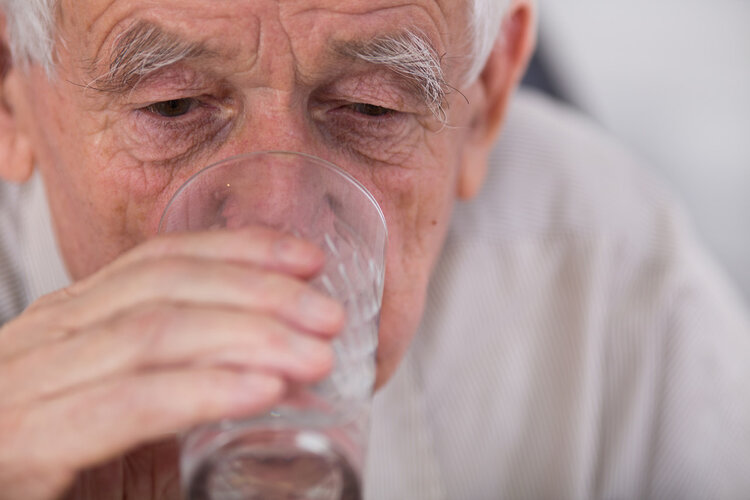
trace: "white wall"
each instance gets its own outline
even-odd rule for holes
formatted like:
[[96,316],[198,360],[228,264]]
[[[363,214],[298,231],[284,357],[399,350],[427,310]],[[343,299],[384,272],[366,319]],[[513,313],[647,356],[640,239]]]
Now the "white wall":
[[702,237],[750,300],[750,0],[539,0],[542,42],[552,74],[569,97],[649,161],[683,198]]

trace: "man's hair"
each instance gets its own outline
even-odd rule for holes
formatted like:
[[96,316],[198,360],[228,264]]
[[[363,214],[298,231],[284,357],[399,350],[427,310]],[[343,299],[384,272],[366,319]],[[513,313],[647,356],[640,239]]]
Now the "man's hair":
[[[50,75],[54,70],[55,22],[59,0],[0,0],[0,6],[6,14],[11,54],[16,63],[25,64],[33,62],[42,65]],[[469,0],[471,9],[467,37],[470,43],[468,49],[470,61],[463,83],[473,82],[479,75],[493,47],[500,30],[501,21],[509,0]],[[455,54],[460,57],[465,54]]]
[[57,0],[0,0],[0,5],[5,13],[11,53],[14,61],[23,64],[31,62],[39,63],[50,73],[53,67],[54,40]]

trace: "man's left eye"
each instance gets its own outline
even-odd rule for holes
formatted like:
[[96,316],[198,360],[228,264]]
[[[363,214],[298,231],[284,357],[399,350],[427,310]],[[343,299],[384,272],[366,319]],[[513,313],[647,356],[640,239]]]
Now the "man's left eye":
[[363,103],[355,103],[351,105],[351,109],[356,113],[372,117],[380,117],[389,115],[395,113],[395,111],[391,109],[371,104]]
[[146,110],[152,113],[165,118],[176,118],[184,115],[193,109],[196,103],[194,99],[182,98],[184,99],[177,99],[155,103],[147,107]]

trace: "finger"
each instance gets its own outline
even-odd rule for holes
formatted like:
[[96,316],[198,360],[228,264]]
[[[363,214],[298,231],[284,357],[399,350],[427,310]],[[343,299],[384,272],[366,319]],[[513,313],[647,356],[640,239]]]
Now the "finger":
[[212,369],[194,369],[138,375],[127,379],[102,383],[82,391],[41,402],[20,411],[0,413],[0,462],[0,469],[6,474],[18,469],[33,470],[42,477],[73,476],[76,472],[121,455],[136,447],[185,430],[197,425],[226,418],[237,418],[259,414],[277,404],[284,394],[285,385],[280,378],[258,373],[244,373]]
[[[86,324],[106,317],[141,303],[147,303],[172,301],[199,304],[213,304],[246,309],[275,315],[292,325],[319,334],[329,336],[336,334],[343,326],[345,313],[342,306],[330,297],[296,278],[256,267],[221,261],[210,261],[185,257],[171,257],[139,263],[114,275],[110,279],[68,301],[62,319],[75,325]],[[51,314],[58,314],[53,306]]]
[[157,236],[128,252],[92,278],[93,282],[106,278],[109,274],[128,267],[135,262],[172,256],[180,256],[211,260],[230,261],[254,265],[303,278],[310,278],[321,269],[325,260],[325,255],[321,249],[312,243],[296,236],[260,226],[255,226],[232,230],[174,233]]
[[323,336],[333,336],[341,330],[345,321],[344,308],[331,298],[293,277],[264,270],[257,267],[228,262],[202,260],[185,257],[173,257],[140,262],[73,296],[63,291],[56,293],[65,297],[52,302],[50,298],[44,306],[27,312],[23,317],[0,332],[0,359],[16,356],[39,345],[65,337],[89,324],[102,321],[140,304],[172,301],[199,304],[210,304],[240,308],[277,316],[292,326]]
[[6,361],[2,367],[0,379],[1,408],[53,396],[96,381],[147,370],[156,370],[185,365],[210,366],[230,366],[273,373],[299,383],[310,383],[320,380],[330,372],[333,364],[333,349],[328,341],[301,333],[268,316],[247,313],[236,309],[222,309],[170,304],[152,304],[132,311],[57,342],[45,344],[30,352]]
[[53,342],[65,338],[71,334],[70,328],[60,324],[57,315],[50,315],[48,308],[24,311],[20,316],[0,327],[0,366],[9,360],[31,350],[37,346],[49,342]]
[[[17,321],[0,329],[0,359],[17,354],[44,342],[64,337],[76,326],[64,309],[52,307],[64,305],[71,297],[80,295],[95,286],[108,280],[112,274],[126,272],[129,267],[137,262],[162,259],[168,256],[201,258],[209,260],[222,260],[253,265],[306,279],[315,275],[323,266],[325,257],[321,249],[306,240],[263,227],[249,227],[237,230],[169,234],[156,237],[130,251],[111,264],[88,278],[43,297],[30,306],[24,313],[21,322]],[[67,321],[67,325],[60,325],[59,321]]]

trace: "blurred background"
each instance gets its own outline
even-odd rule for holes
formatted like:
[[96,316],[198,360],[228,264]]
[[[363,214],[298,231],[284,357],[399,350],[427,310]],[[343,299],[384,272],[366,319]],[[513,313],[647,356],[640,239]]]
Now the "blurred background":
[[567,102],[592,117],[632,150],[682,198],[702,239],[724,267],[750,305],[750,130],[750,0],[538,0],[540,13],[540,38],[539,47],[525,82]]

